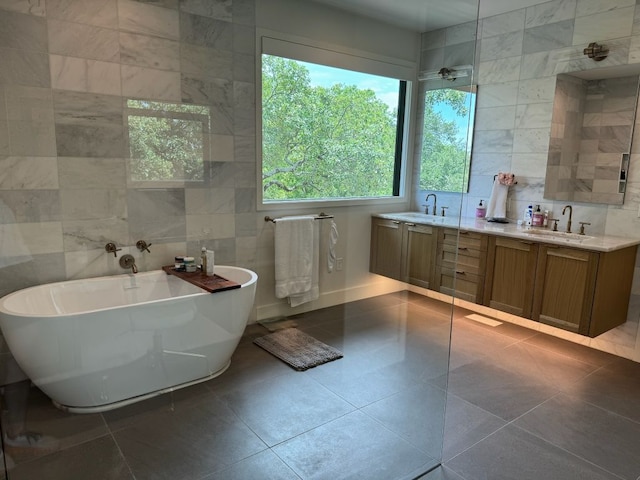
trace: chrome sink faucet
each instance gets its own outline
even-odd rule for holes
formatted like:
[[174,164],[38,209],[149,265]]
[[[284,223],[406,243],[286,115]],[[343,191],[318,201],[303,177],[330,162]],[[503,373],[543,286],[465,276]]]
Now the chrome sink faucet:
[[566,233],[571,233],[572,217],[572,206],[570,205],[566,205],[563,209],[562,214],[564,215],[566,210],[569,209],[569,217],[567,223]]
[[431,193],[426,196],[425,202],[427,202],[427,205],[425,205],[425,213],[429,215],[428,208],[429,207],[428,202],[430,197],[433,196],[434,200],[433,208],[432,211],[432,215],[436,216],[437,208],[436,202],[437,204],[437,199],[436,194],[432,193]]

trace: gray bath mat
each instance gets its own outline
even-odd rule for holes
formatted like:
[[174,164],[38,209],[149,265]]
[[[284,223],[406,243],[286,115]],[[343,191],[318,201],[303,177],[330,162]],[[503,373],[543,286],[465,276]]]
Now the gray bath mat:
[[288,364],[298,371],[302,371],[343,357],[343,354],[338,350],[317,340],[295,328],[286,328],[255,339],[254,343]]

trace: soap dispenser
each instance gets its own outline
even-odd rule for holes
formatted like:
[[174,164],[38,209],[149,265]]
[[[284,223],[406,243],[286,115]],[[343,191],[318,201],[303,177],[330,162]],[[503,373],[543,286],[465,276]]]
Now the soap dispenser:
[[535,226],[539,227],[543,226],[544,220],[544,215],[540,208],[540,205],[536,205],[536,208],[532,216],[532,225]]
[[485,218],[486,211],[486,207],[483,204],[483,200],[480,200],[478,207],[476,208],[476,212],[475,217],[478,218]]

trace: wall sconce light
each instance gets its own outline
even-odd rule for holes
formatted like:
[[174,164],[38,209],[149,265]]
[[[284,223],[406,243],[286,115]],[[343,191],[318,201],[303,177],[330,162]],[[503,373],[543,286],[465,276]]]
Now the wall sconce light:
[[461,66],[448,67],[444,67],[437,71],[421,72],[418,77],[418,81],[423,81],[437,79],[452,81],[454,81],[458,78],[470,77],[473,66],[471,65],[459,65]]
[[585,55],[589,58],[595,61],[601,61],[608,57],[609,49],[604,45],[600,45],[596,42],[590,42],[587,48],[584,48],[583,53]]

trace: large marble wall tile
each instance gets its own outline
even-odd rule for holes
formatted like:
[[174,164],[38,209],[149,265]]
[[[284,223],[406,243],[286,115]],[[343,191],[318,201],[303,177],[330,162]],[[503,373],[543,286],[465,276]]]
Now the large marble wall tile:
[[508,153],[473,153],[471,161],[471,178],[480,177],[491,176],[491,182],[489,182],[489,192],[491,187],[494,175],[500,171],[509,171],[511,168],[512,156],[509,149]]
[[244,25],[255,26],[255,0],[232,0],[232,6],[233,24],[240,24]]
[[640,34],[640,9],[636,7],[634,15],[634,19],[632,31],[632,35],[636,35]]
[[211,147],[212,149],[211,160],[217,162],[234,161],[234,137],[230,135],[219,135],[213,134],[211,137]]
[[217,188],[235,188],[236,184],[235,185],[236,171],[235,162],[209,162],[209,167],[211,171],[211,186]]
[[6,86],[5,91],[7,108],[8,128],[11,155],[23,156],[55,156],[56,152],[55,143],[55,132],[51,99],[51,89],[45,88],[18,86]]
[[[635,6],[613,10],[589,16],[575,18],[573,45],[587,45],[591,42],[597,41],[601,43],[607,40],[630,36],[632,31],[634,16]],[[597,40],[594,37],[594,32],[597,32]]]
[[60,221],[53,221],[51,222],[46,222],[24,223],[16,224],[23,239],[26,247],[32,255],[63,252],[62,225]]
[[234,138],[234,161],[241,162],[247,162],[255,164],[256,158],[256,153],[255,136],[245,136],[235,135]]
[[477,22],[473,21],[446,28],[445,31],[445,45],[451,45],[469,42],[475,42],[477,35],[477,31],[478,27]]
[[487,18],[483,18],[481,38],[485,38],[525,29],[524,28],[525,16],[525,9],[521,9]]
[[75,22],[88,24],[110,28],[117,28],[118,24],[116,0],[85,0],[81,1],[73,0],[46,0],[46,5],[47,17]]
[[58,155],[70,157],[101,157],[124,158],[123,109],[121,97],[80,92],[62,91],[54,91],[54,106],[56,126],[56,139]]
[[235,213],[235,190],[232,188],[218,188],[214,189],[206,188],[187,188],[185,191],[185,207],[187,214],[203,214],[226,213]]
[[26,190],[55,189],[59,188],[58,176],[57,157],[0,157],[0,189]]
[[233,29],[233,51],[236,53],[240,53],[250,55],[255,53],[255,27],[233,24],[232,31]]
[[[553,52],[540,52],[523,55],[522,65],[520,79],[523,80],[533,79],[551,76],[555,76],[558,71],[558,59],[562,57],[559,49]],[[567,57],[574,55],[573,49],[565,49]]]
[[255,213],[249,213],[245,214],[235,214],[235,237],[255,237],[257,234],[257,222],[260,220],[256,218]]
[[[125,273],[119,264],[119,258],[105,252],[104,246],[101,248],[68,252],[64,254],[66,271],[68,279],[76,279],[91,278],[108,275],[115,275]],[[129,253],[132,254],[136,253],[125,247],[119,254]],[[139,269],[142,270],[140,264],[136,261]]]
[[51,82],[53,88],[57,89],[106,94],[111,95],[121,95],[121,87],[120,78],[121,68],[119,63],[106,62],[65,56],[54,55],[50,55]]
[[256,188],[235,188],[235,213],[251,213],[256,211]]
[[520,71],[521,57],[519,56],[505,58],[482,62],[479,64],[478,83],[480,85],[511,82],[519,80]]
[[[145,239],[145,241],[154,243],[155,245],[160,244],[182,242],[186,242],[186,226],[187,220],[185,216],[175,216],[173,217],[167,217],[162,220],[143,220],[135,222],[129,221],[129,243],[133,244],[140,239]],[[199,248],[196,252],[192,252],[197,256],[200,252]],[[173,255],[183,254],[183,252],[178,251]],[[165,260],[165,263],[172,263]]]
[[5,96],[5,87],[0,84],[0,155],[10,155],[9,142],[8,118],[7,116]]
[[443,48],[422,50],[421,52],[420,65],[420,71],[432,72],[430,71],[437,72],[445,64],[444,47]]
[[549,128],[538,128],[536,129],[516,129],[514,134],[513,151],[515,153],[545,153],[548,151],[549,141]]
[[235,184],[236,188],[254,188],[257,183],[256,171],[255,166],[255,162],[250,163],[246,162],[235,162]]
[[49,55],[46,53],[8,48],[0,48],[0,76],[0,84],[26,85],[40,87],[50,87]]
[[474,42],[467,42],[444,47],[444,51],[445,65],[450,66],[474,64],[476,46]]
[[543,152],[541,153],[513,153],[511,167],[513,172],[515,172],[517,176],[521,176],[534,177],[540,175],[540,172],[544,171],[547,161],[547,154]]
[[255,88],[254,84],[241,82],[233,82],[234,106],[234,134],[247,136],[253,134],[256,128],[255,109]]
[[168,189],[129,189],[127,197],[128,209],[130,222],[134,223],[142,221],[161,221],[163,218],[184,216],[186,212],[185,189],[172,188]]
[[123,219],[127,219],[127,190],[123,187],[119,189],[69,189],[61,190],[60,195],[62,217],[63,221],[76,220],[108,219],[112,218]]
[[635,6],[637,0],[577,0],[576,17],[586,16],[619,9],[626,7]]
[[112,189],[117,189],[126,184],[126,166],[125,159],[121,158],[86,158],[58,157],[58,168],[59,184],[61,189],[97,189],[101,188]]
[[484,108],[476,108],[475,124],[475,130],[498,130],[513,129],[515,120],[516,106],[511,106]]
[[514,81],[514,82],[489,84],[479,87],[479,92],[476,103],[477,108],[495,107],[511,105],[515,105],[517,102],[518,88],[518,82]]
[[117,245],[128,245],[130,241],[127,220],[118,218],[101,218],[103,219],[83,220],[71,220],[63,222],[63,243],[65,252],[83,251],[87,250],[104,249],[105,244],[113,241]]
[[232,69],[233,73],[233,79],[237,81],[248,82],[255,82],[256,68],[255,59],[255,55],[247,55],[235,53],[234,52],[232,61],[233,65]]
[[[235,60],[237,56],[228,51],[217,50],[215,49],[183,43],[180,46],[180,64],[182,73],[188,74],[192,74],[196,77],[209,77],[227,79],[229,80],[234,78]],[[255,70],[255,64],[251,65]],[[253,62],[254,57],[250,57]]]
[[42,52],[47,52],[47,25],[44,18],[19,13],[7,12],[3,12],[0,16],[0,47],[5,48],[12,48],[37,51]]
[[523,31],[520,30],[486,38],[480,41],[480,61],[496,60],[497,59],[521,55],[523,47]]
[[513,130],[488,130],[476,132],[474,136],[474,152],[479,153],[511,153],[514,138],[514,134]]
[[174,101],[178,102],[182,99],[181,90],[181,78],[179,72],[175,72],[145,68],[133,66],[124,65],[121,67],[122,79],[122,94],[126,97]]
[[233,24],[226,22],[197,15],[185,14],[181,14],[180,19],[180,39],[182,42],[223,50],[231,51],[233,48]]
[[167,70],[180,71],[181,65],[180,44],[176,41],[143,35],[124,33],[120,33],[120,51],[121,61],[123,64]]
[[4,10],[44,17],[46,13],[45,0],[0,0],[0,10]]
[[516,114],[516,128],[539,128],[548,127],[551,121],[553,108],[553,103],[533,103],[535,104],[520,105],[517,107]]
[[560,22],[526,29],[524,33],[524,54],[540,52],[545,52],[554,49],[571,46],[573,38],[573,19]]
[[236,264],[250,269],[255,268],[257,260],[257,239],[254,237],[236,237],[235,241],[236,259]]
[[208,239],[216,239],[233,238],[235,234],[235,215],[231,214],[195,215],[188,214],[186,217],[186,227],[187,241],[194,241]]
[[566,20],[571,20],[575,17],[576,7],[576,0],[554,0],[526,8],[525,28],[529,28],[559,22]]
[[0,296],[31,286],[66,280],[65,271],[64,255],[60,252],[49,254],[37,254],[33,256],[25,262],[15,263],[10,263],[9,266],[2,268],[0,278]]
[[61,218],[61,206],[58,190],[5,190],[0,192],[0,199],[12,212],[17,223],[58,222]]
[[535,79],[520,81],[518,88],[518,104],[542,103],[553,102],[555,91],[555,77],[550,77],[548,78]]
[[116,30],[109,29],[78,23],[49,19],[47,23],[48,27],[49,52],[55,54],[111,62],[116,62],[120,61],[118,34]]
[[212,106],[211,115],[211,132],[219,134],[232,134],[234,125],[233,96],[233,82],[223,79],[209,79],[199,78],[183,74],[181,79],[182,89],[182,101],[188,103],[203,104]]
[[187,13],[204,16],[224,21],[231,22],[233,18],[233,8],[234,0],[181,0],[180,5],[180,10]]
[[148,35],[177,40],[180,34],[179,29],[179,15],[178,11],[155,6],[128,0],[118,0],[118,19],[120,30],[123,31]]

